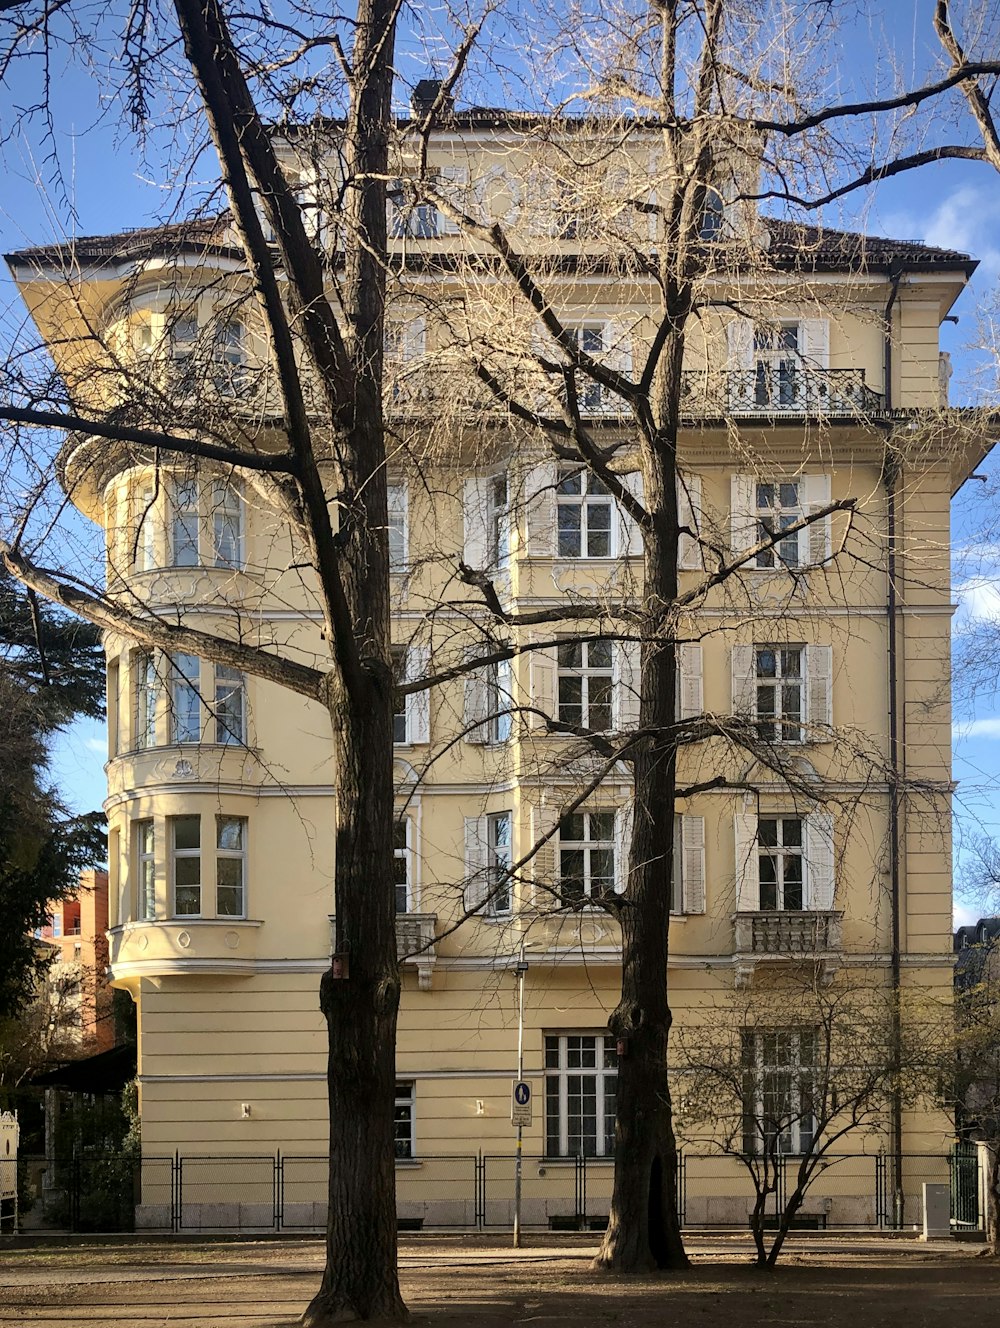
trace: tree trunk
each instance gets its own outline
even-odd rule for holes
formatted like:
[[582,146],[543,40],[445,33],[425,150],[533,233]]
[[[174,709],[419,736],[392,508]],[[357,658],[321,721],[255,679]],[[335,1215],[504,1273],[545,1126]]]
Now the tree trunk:
[[987,1163],[987,1178],[985,1199],[986,1209],[985,1217],[987,1250],[992,1257],[1000,1257],[1000,1148],[997,1141],[991,1140],[986,1143],[985,1147]]
[[336,863],[337,952],[347,960],[344,977],[331,967],[321,982],[321,1003],[329,1035],[330,1170],[326,1265],[321,1287],[301,1321],[312,1328],[352,1319],[400,1322],[407,1316],[398,1286],[393,1127],[396,1020],[400,988],[389,868],[393,803],[391,755],[391,679],[387,670],[380,686],[374,686],[367,707],[348,697],[330,704],[339,746]]
[[[667,1053],[671,1018],[667,987],[668,934],[673,875],[673,839],[676,780],[675,695],[676,667],[675,625],[672,609],[677,593],[676,427],[659,432],[643,455],[644,487],[651,520],[644,541],[646,606],[651,606],[647,636],[642,645],[640,727],[653,735],[641,744],[634,759],[634,816],[627,882],[620,906],[622,933],[622,994],[608,1025],[618,1041],[618,1085],[614,1182],[609,1224],[594,1267],[621,1272],[687,1267],[678,1214],[678,1161],[667,1068]],[[667,357],[678,382],[683,343],[679,337]]]

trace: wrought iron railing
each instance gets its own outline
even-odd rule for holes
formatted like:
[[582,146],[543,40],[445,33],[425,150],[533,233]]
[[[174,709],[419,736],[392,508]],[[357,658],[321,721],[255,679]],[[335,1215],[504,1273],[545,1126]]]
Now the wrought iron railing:
[[866,385],[864,369],[818,369],[785,365],[773,366],[762,363],[753,368],[705,371],[686,371],[683,375],[682,410],[689,415],[768,414],[866,414],[884,409],[884,396]]

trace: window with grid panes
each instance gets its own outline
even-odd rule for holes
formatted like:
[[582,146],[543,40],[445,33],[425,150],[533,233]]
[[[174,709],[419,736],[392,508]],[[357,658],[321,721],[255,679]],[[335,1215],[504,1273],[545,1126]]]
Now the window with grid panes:
[[605,1034],[554,1034],[545,1036],[546,1142],[546,1155],[550,1157],[600,1157],[613,1155],[617,1088],[617,1059],[614,1039]]
[[217,834],[216,873],[216,914],[220,917],[244,917],[246,913],[246,835],[247,823],[245,818],[218,816],[216,820]]
[[510,543],[510,518],[508,480],[505,474],[491,477],[489,483],[488,522],[489,553],[490,565],[494,567],[506,567],[509,561]]
[[387,527],[389,564],[391,573],[405,569],[407,558],[407,485],[397,483],[388,485],[388,529]]
[[800,344],[799,328],[796,323],[774,327],[757,327],[754,331],[754,400],[757,407],[772,406],[786,408],[794,407],[798,401],[799,388]]
[[556,491],[557,519],[557,552],[560,557],[579,558],[613,557],[613,503],[607,488],[597,476],[577,467],[560,467]]
[[492,916],[508,914],[512,906],[512,888],[510,874],[512,859],[512,820],[510,811],[492,814],[487,817],[489,888],[488,912]]
[[395,822],[393,830],[393,875],[396,912],[400,914],[410,912],[411,900],[411,864],[410,823],[409,818],[403,818]]
[[769,742],[802,742],[802,732],[804,669],[805,649],[801,646],[779,646],[759,645],[754,647],[756,680],[756,703],[757,729],[761,738]]
[[512,725],[512,710],[513,706],[511,661],[506,659],[498,661],[489,667],[490,709],[490,741],[499,743],[506,742],[510,737]]
[[199,486],[194,478],[178,478],[173,486],[172,555],[173,565],[181,567],[191,567],[200,565],[199,543]]
[[598,732],[610,729],[612,724],[613,662],[614,643],[607,641],[563,642],[557,648],[558,719],[564,723]]
[[572,904],[588,898],[599,899],[613,894],[616,889],[614,832],[615,814],[611,811],[597,812],[576,812],[560,819],[558,844],[559,860],[560,895],[564,902]]
[[232,482],[215,481],[212,486],[211,534],[212,540],[212,562],[215,567],[238,569],[243,565],[243,499],[239,486]]
[[196,815],[170,818],[173,897],[173,912],[176,917],[200,916],[202,911],[201,898],[201,850],[200,817]]
[[415,1141],[413,1099],[413,1085],[409,1083],[397,1083],[395,1087],[394,1118],[394,1138],[395,1158],[400,1159],[412,1159],[415,1155]]
[[[575,346],[595,361],[600,361],[604,352],[604,328],[602,323],[569,329],[570,336]],[[592,412],[600,410],[602,403],[602,385],[594,380],[583,370],[578,370],[576,377],[577,396],[579,409],[584,412]],[[599,554],[592,554],[588,556],[608,556]]]
[[152,920],[155,916],[155,851],[154,824],[152,818],[137,821],[134,827],[136,854],[137,917],[141,920]]
[[809,1152],[815,1136],[816,1122],[813,1108],[817,1067],[817,1035],[814,1029],[745,1030],[741,1033],[741,1054],[743,1074],[743,1149],[749,1155],[771,1154],[798,1155]]
[[135,535],[133,545],[133,558],[136,572],[144,572],[154,570],[157,565],[156,538],[156,491],[152,485],[142,487],[135,496]]
[[[405,696],[397,696],[393,717],[393,743],[399,745],[406,745],[408,740],[407,725],[407,709]],[[398,686],[404,681],[406,672],[407,651],[405,646],[393,644],[390,648],[390,657],[394,683]]]
[[215,685],[214,710],[216,730],[215,741],[220,744],[242,744],[245,740],[245,689],[244,676],[240,671],[217,663],[215,667]]
[[761,910],[803,910],[804,900],[803,819],[787,817],[769,818],[761,817],[758,823],[759,906]]
[[200,674],[200,662],[197,657],[189,655],[175,655],[171,661],[171,736],[174,743],[196,743],[201,741]]
[[134,747],[139,750],[156,746],[156,713],[158,686],[154,657],[150,652],[138,651],[131,655],[131,666],[134,680],[135,700]]
[[[758,540],[766,539],[799,522],[803,516],[801,501],[801,484],[796,481],[776,481],[772,482],[758,482],[755,486],[755,497]],[[800,537],[803,531],[796,531],[778,541],[774,546],[757,553],[755,564],[757,568],[794,567],[800,566]]]

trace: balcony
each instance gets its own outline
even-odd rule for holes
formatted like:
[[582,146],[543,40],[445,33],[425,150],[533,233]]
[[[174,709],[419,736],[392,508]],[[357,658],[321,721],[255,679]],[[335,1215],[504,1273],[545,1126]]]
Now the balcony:
[[[419,990],[431,990],[433,970],[436,960],[435,933],[437,914],[411,912],[396,915],[397,956],[401,963],[416,967]],[[336,947],[335,915],[329,915],[331,931],[331,949]]]
[[838,962],[842,947],[842,912],[830,910],[791,911],[777,910],[737,913],[734,918],[735,930],[734,960],[736,967],[736,982],[738,986],[750,985],[756,965],[763,963],[770,965],[797,962],[816,963],[820,981],[829,981]]
[[228,918],[181,918],[130,922],[109,931],[109,967],[114,981],[181,974],[224,975],[250,975],[256,971],[257,933],[262,924],[259,920]]
[[864,369],[825,370],[783,365],[775,366],[762,363],[753,368],[712,371],[685,371],[682,376],[682,413],[686,415],[718,417],[747,414],[764,416],[801,415],[865,415],[884,410],[884,396],[866,385]]

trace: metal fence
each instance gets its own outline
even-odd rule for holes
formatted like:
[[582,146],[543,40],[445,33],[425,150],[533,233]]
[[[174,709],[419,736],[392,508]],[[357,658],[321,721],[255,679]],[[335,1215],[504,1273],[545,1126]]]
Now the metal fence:
[[[31,1226],[41,1222],[77,1231],[320,1231],[326,1226],[326,1157],[276,1154],[145,1156],[139,1161],[89,1155],[60,1160],[33,1159],[28,1171],[38,1176],[48,1170],[37,1196]],[[926,1181],[950,1186],[953,1230],[977,1230],[984,1224],[981,1182],[975,1145],[958,1145],[950,1154],[905,1155],[899,1187],[886,1154],[845,1154],[824,1158],[795,1217],[796,1227],[887,1230],[921,1223],[921,1187]],[[396,1166],[397,1211],[400,1229],[486,1231],[510,1228],[514,1217],[514,1154],[426,1155]],[[607,1223],[614,1170],[610,1159],[568,1158],[525,1157],[523,1165],[521,1222],[525,1228],[571,1231],[599,1230]],[[746,1229],[755,1199],[752,1176],[737,1157],[681,1152],[679,1176],[679,1206],[684,1227]],[[766,1222],[775,1224],[796,1182],[799,1158],[780,1159],[773,1191],[767,1195]]]

